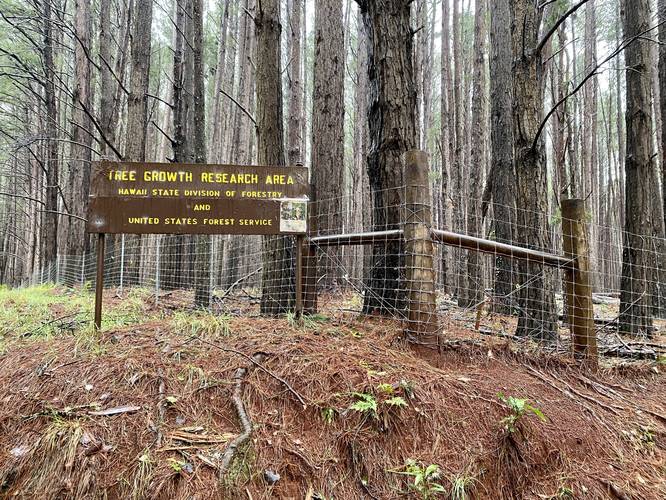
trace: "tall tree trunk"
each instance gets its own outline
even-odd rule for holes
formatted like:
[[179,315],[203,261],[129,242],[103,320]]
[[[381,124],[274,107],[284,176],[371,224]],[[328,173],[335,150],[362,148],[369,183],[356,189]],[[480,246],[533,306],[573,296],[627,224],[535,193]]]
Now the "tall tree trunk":
[[43,83],[46,111],[46,117],[45,126],[47,139],[46,184],[46,192],[43,223],[43,236],[41,245],[42,263],[42,268],[55,264],[57,252],[58,218],[59,156],[57,137],[58,123],[58,117],[55,88],[55,81],[54,44],[52,26],[51,2],[43,2],[43,44],[42,53],[45,79]]
[[[361,3],[361,10],[368,35],[368,64],[370,103],[368,115],[370,142],[368,158],[368,173],[374,205],[374,230],[400,229],[402,207],[404,200],[402,189],[404,180],[401,156],[407,151],[416,147],[416,131],[415,112],[416,100],[412,62],[412,34],[410,24],[410,2],[405,0],[366,0]],[[397,314],[405,308],[405,297],[403,288],[404,270],[404,256],[401,242],[373,245],[372,270],[364,300],[364,313],[376,311],[382,314]]]
[[127,128],[125,158],[131,161],[143,161],[145,157],[147,106],[147,97],[149,78],[151,42],[152,12],[152,0],[136,0],[134,15],[132,21],[131,52],[131,69],[129,87],[127,118]]
[[[68,187],[71,193],[68,210],[73,214],[84,217],[87,211],[88,198],[90,179],[90,171],[92,136],[92,126],[91,121],[87,114],[91,112],[91,67],[88,54],[91,50],[91,25],[90,0],[76,0],[75,13],[75,31],[76,35],[75,50],[75,84],[72,95],[72,134],[71,157],[69,165]],[[82,255],[88,252],[88,239],[81,221],[73,218],[68,218],[65,222],[65,226],[68,230],[66,252],[71,255]]]
[[[450,41],[450,0],[442,0],[442,25],[441,60],[441,98],[440,115],[442,163],[441,173],[442,177],[441,186],[442,207],[441,212],[441,229],[449,229],[449,207],[450,203],[449,182],[451,166],[452,152],[454,148],[454,142],[455,134],[454,129],[455,123],[452,108],[453,104],[451,78],[452,68]],[[444,287],[444,291],[447,292],[450,280],[448,263],[449,253],[445,245],[441,245],[441,281]]]
[[421,117],[422,123],[419,147],[425,151],[428,147],[428,138],[432,117],[432,93],[434,46],[434,33],[435,11],[433,4],[433,11],[429,13],[427,0],[423,0],[423,6],[420,21],[422,27],[421,30],[424,34],[422,45],[420,47],[422,65],[421,70],[422,110]]
[[[542,10],[534,0],[511,0],[511,15],[513,58],[513,123],[517,197],[517,236],[522,245],[546,251],[551,248],[551,236],[545,221],[548,210],[548,188],[545,146],[542,138],[533,146],[543,115],[544,89],[544,71],[541,52],[537,50],[539,39]],[[516,335],[544,339],[554,339],[557,329],[557,313],[554,297],[553,271],[543,266],[523,262],[519,265],[520,271],[519,319]]]
[[[131,50],[129,87],[128,91],[126,143],[124,158],[129,161],[145,161],[147,120],[147,97],[149,78],[151,42],[152,14],[152,0],[136,0],[131,22],[130,50]],[[127,274],[126,283],[131,284],[137,284],[140,280],[140,274],[142,254],[141,249],[141,236],[131,236],[126,238],[126,264]]]
[[666,23],[666,5],[666,0],[659,0],[657,18],[657,22],[660,24],[659,29],[659,88],[661,99],[659,104],[661,115],[661,197],[664,215],[664,225],[666,228]]
[[[111,2],[100,2],[99,24],[98,33],[99,33],[98,46],[99,85],[100,95],[98,120],[101,132],[111,144],[115,144],[115,131],[116,125],[113,121],[114,102],[114,98],[116,86],[114,82],[112,70],[114,63],[114,57],[111,49],[113,41],[111,29],[111,11],[110,13]],[[112,153],[105,140],[102,140],[99,145],[101,156],[104,157]]]
[[[238,64],[240,71],[236,99],[245,110],[249,109],[250,95],[253,89],[250,81],[252,37],[252,21],[248,14],[244,12],[240,16],[241,24],[241,29],[239,33],[240,41]],[[247,121],[247,117],[237,106],[234,112],[234,118],[233,133],[231,145],[232,151],[232,161],[235,163],[242,163],[247,162],[249,142],[249,134],[250,130]],[[254,0],[245,0],[245,9],[250,9]],[[257,10],[259,7],[259,2],[257,2]]]
[[[461,25],[461,16],[462,0],[453,0],[452,20],[453,52],[454,69],[453,76],[453,98],[451,102],[454,125],[453,129],[454,133],[451,174],[452,188],[451,192],[452,212],[452,223],[454,231],[462,231],[464,222],[464,181],[463,177],[464,163],[463,159],[464,145],[464,133],[463,114],[465,107],[465,100],[463,96],[463,59]],[[466,270],[463,266],[462,250],[455,247],[453,251],[454,269],[453,281],[455,293],[459,300],[463,301],[463,289],[466,284]]]
[[[655,225],[652,215],[652,198],[658,185],[656,171],[651,152],[652,123],[650,109],[650,42],[646,40],[637,40],[625,49],[626,68],[626,133],[625,226],[620,303],[619,331],[624,334],[639,335],[652,335],[652,296],[655,290],[654,271],[657,267],[656,256],[650,246],[650,241]],[[630,39],[650,28],[650,0],[635,0],[624,10],[623,23],[625,39]]]
[[[174,0],[174,9],[175,21],[173,35],[172,95],[172,100],[173,139],[172,143],[173,153],[173,161],[178,163],[191,161],[189,154],[191,139],[189,135],[188,118],[192,100],[192,93],[187,86],[185,74],[189,71],[187,61],[190,40],[186,41],[189,7],[191,0]],[[185,259],[187,255],[186,249],[188,237],[181,235],[174,235],[163,241],[164,245],[160,255],[161,274],[165,277],[162,286],[166,289],[185,287],[186,264]]]
[[[565,101],[561,109],[557,110],[554,117],[553,132],[553,150],[555,169],[554,176],[554,180],[556,187],[555,196],[570,197],[570,188],[568,179],[566,163],[567,151],[567,145],[570,138],[567,133],[567,101]],[[564,98],[569,88],[567,88],[569,75],[568,66],[568,55],[565,49],[567,44],[566,23],[563,23],[558,30],[558,50],[556,53],[558,63],[556,68],[551,68],[552,94],[552,98],[553,102],[558,102]]]
[[[195,163],[206,163],[205,110],[205,96],[203,54],[203,0],[193,0],[192,25],[193,77],[193,150]],[[210,282],[210,275],[211,235],[200,235],[195,237],[195,246],[196,250],[195,261],[195,307],[209,307],[211,295]]]
[[293,0],[292,7],[289,18],[290,24],[290,48],[289,81],[290,90],[289,105],[288,150],[288,161],[290,165],[294,165],[298,163],[302,163],[304,159],[303,144],[303,98],[301,48],[301,22],[302,0]]
[[[285,156],[283,137],[283,120],[280,45],[281,26],[279,12],[279,0],[261,0],[258,4],[255,16],[256,38],[256,85],[258,149],[258,162],[263,165],[285,165]],[[265,236],[263,240],[263,249],[262,294],[260,307],[262,314],[274,315],[287,313],[293,305],[292,238],[280,236]]]
[[224,0],[222,7],[221,17],[219,25],[219,38],[217,54],[217,60],[212,100],[212,107],[209,122],[212,126],[212,133],[210,133],[208,151],[211,159],[216,162],[221,162],[221,157],[225,132],[223,113],[224,107],[222,104],[223,97],[221,92],[224,88],[226,64],[227,44],[227,35],[229,19],[230,0]]
[[[344,149],[344,71],[345,67],[344,30],[342,15],[342,0],[318,0],[316,3],[314,35],[315,43],[313,95],[311,169],[311,181],[314,187],[315,206],[318,231],[322,234],[331,234],[343,232],[343,225]],[[341,273],[340,248],[327,249],[327,258],[321,262],[320,271],[324,277],[324,285],[337,286]]]
[[[598,178],[598,116],[597,112],[598,102],[598,82],[596,76],[593,76],[584,87],[583,144],[583,163],[582,170],[585,181],[583,194],[590,197],[590,210],[592,223],[589,228],[590,246],[590,259],[597,262],[598,244],[597,228],[599,223],[598,212],[601,185]],[[585,74],[597,66],[597,54],[596,13],[595,0],[590,0],[585,6],[586,10],[585,19]],[[597,273],[591,273],[592,287],[596,286]]]
[[[253,26],[251,17],[245,10],[252,12],[255,0],[244,0],[244,10],[239,14],[238,23],[239,49],[238,54],[238,69],[239,73],[236,98],[242,107],[249,111],[252,93],[251,76],[253,37]],[[245,164],[250,162],[250,156],[249,149],[252,126],[248,118],[238,106],[233,104],[233,124],[231,132],[231,141],[229,145],[231,162],[238,164]],[[224,281],[226,287],[230,286],[238,279],[243,258],[242,247],[237,236],[229,235],[228,240]]]
[[[491,27],[490,91],[491,111],[491,150],[492,166],[488,181],[491,188],[493,223],[493,230],[497,241],[504,243],[513,243],[515,239],[516,212],[515,185],[516,179],[514,167],[512,103],[512,52],[510,0],[497,0],[494,4],[490,15]],[[514,290],[513,261],[505,257],[498,256],[495,260],[494,282],[495,306],[498,312],[508,314],[514,309],[508,299]]]
[[[475,7],[474,50],[474,69],[473,74],[471,115],[473,120],[471,134],[471,142],[473,146],[471,151],[469,175],[470,199],[467,215],[467,233],[481,238],[482,225],[480,199],[481,195],[481,189],[485,172],[485,148],[487,123],[486,110],[486,58],[485,60],[487,30],[486,26],[487,6],[487,0],[476,0]],[[467,273],[468,285],[466,291],[465,307],[472,307],[480,303],[483,299],[484,288],[483,284],[482,261],[478,252],[468,250],[467,261]]]
[[[368,120],[367,115],[368,103],[367,36],[360,13],[356,19],[356,36],[357,42],[356,51],[357,55],[356,80],[354,91],[354,120],[353,149],[354,165],[352,177],[352,187],[353,199],[352,214],[363,214],[353,220],[349,231],[358,232],[369,230],[372,224],[372,208],[369,191],[369,182],[366,166],[368,142]],[[366,247],[362,247],[356,256],[355,268],[365,271],[363,264]],[[355,277],[359,276],[360,272],[352,272],[351,275]],[[363,276],[364,281],[367,276]]]

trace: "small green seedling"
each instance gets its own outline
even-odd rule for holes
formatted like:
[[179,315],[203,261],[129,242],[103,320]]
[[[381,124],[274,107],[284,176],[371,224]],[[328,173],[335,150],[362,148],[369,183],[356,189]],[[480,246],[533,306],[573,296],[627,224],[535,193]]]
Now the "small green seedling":
[[326,424],[332,424],[335,418],[335,409],[333,408],[328,407],[321,410],[321,414],[323,419]]
[[377,385],[377,390],[382,393],[389,395],[393,394],[395,390],[392,384],[384,383]]
[[457,474],[450,478],[451,488],[450,496],[451,500],[469,500],[469,491],[477,480],[472,476],[465,473]]
[[403,397],[395,396],[393,397],[388,399],[384,401],[384,403],[390,406],[395,407],[407,407],[407,404]]
[[427,500],[442,495],[446,495],[446,490],[443,485],[438,482],[442,476],[439,466],[435,464],[431,464],[425,467],[413,459],[407,459],[404,472],[395,472],[413,477],[413,483],[409,485],[410,489],[418,493],[423,500]]
[[573,489],[569,487],[565,486],[560,486],[555,496],[556,499],[573,499],[574,497]]
[[526,415],[531,414],[535,415],[540,421],[545,422],[546,418],[540,409],[532,405],[525,399],[515,398],[511,396],[506,397],[500,392],[497,397],[507,406],[511,413],[501,420],[504,428],[507,432],[512,433],[516,431],[518,422]]

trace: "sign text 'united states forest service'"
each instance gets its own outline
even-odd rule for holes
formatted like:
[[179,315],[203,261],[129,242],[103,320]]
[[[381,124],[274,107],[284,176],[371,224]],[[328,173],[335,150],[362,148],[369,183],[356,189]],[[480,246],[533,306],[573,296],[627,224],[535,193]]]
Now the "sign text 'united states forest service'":
[[102,161],[93,164],[89,204],[87,230],[92,233],[167,234],[301,234],[306,232],[307,202],[309,190],[307,169],[303,167],[279,167],[188,164],[114,162]]

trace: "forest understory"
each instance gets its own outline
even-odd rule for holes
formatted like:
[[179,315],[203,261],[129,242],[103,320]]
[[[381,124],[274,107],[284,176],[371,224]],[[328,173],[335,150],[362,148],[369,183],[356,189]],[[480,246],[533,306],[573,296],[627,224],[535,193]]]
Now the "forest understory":
[[0,409],[0,498],[304,498],[308,499],[407,498],[580,498],[657,499],[666,497],[666,389],[662,362],[604,359],[598,372],[585,371],[564,357],[529,349],[510,340],[444,324],[440,350],[414,349],[403,340],[400,325],[387,318],[322,313],[303,320],[215,314],[191,310],[191,296],[182,292],[167,293],[156,306],[146,290],[107,291],[105,321],[101,334],[89,328],[91,303],[88,291],[47,286],[18,290],[0,290],[0,384],[4,389]]

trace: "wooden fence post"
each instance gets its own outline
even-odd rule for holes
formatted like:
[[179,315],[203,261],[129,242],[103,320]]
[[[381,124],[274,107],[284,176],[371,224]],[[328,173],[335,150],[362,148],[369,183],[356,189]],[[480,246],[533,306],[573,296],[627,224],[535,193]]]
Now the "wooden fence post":
[[406,212],[404,226],[405,252],[405,268],[408,297],[407,333],[422,335],[437,332],[437,321],[433,242],[430,234],[432,223],[432,217],[428,160],[427,154],[419,150],[410,150],[403,155],[406,189]]
[[302,260],[303,266],[301,275],[302,277],[302,287],[303,301],[302,312],[305,314],[316,314],[317,310],[317,292],[316,288],[317,276],[317,255],[316,246],[310,243],[309,238],[317,235],[317,220],[316,199],[316,193],[314,185],[310,185],[310,200],[308,203],[308,221],[307,232],[304,244]]
[[590,282],[589,237],[584,200],[578,199],[567,199],[562,201],[563,244],[565,256],[571,259],[573,265],[565,268],[565,292],[568,322],[571,330],[573,351],[574,356],[586,358],[593,365],[597,365],[597,342],[595,329],[592,296],[592,289]]

